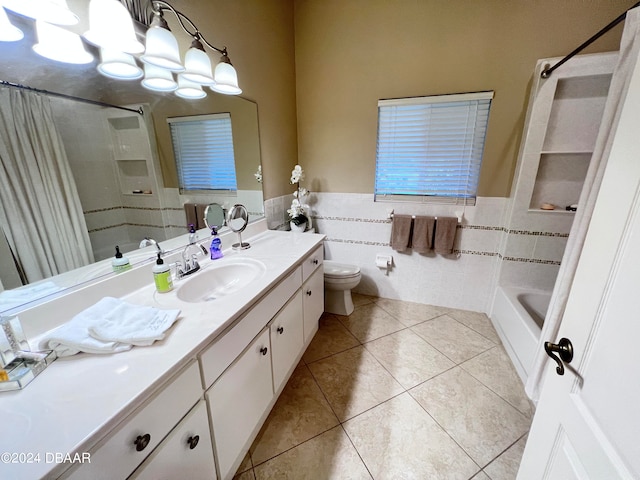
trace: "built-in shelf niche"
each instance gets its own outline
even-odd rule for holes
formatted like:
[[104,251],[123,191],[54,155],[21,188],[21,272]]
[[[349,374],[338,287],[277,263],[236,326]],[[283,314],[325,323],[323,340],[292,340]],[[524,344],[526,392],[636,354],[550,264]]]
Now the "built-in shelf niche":
[[[152,185],[146,159],[128,159],[126,160],[116,160],[119,182],[120,180],[121,193],[125,195],[148,195],[152,194]],[[151,192],[151,193],[133,193],[137,191],[146,192]]]
[[530,209],[539,209],[542,204],[553,204],[560,210],[565,210],[566,206],[578,203],[579,199],[591,158],[591,152],[586,153],[574,153],[542,154],[540,160],[530,205]]
[[[547,126],[533,190],[530,201],[529,209],[548,212],[566,212],[565,207],[578,203],[597,137],[612,75],[592,75],[572,77],[558,80]],[[539,210],[542,204],[554,204],[557,210]]]

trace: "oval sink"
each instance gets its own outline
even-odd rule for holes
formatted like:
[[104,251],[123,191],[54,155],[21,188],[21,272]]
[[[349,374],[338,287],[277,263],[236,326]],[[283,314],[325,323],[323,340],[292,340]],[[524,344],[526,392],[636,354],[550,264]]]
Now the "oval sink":
[[192,303],[210,301],[236,293],[261,276],[267,268],[261,262],[250,259],[244,259],[230,261],[218,266],[212,266],[203,271],[197,273],[177,289],[177,297],[181,300]]

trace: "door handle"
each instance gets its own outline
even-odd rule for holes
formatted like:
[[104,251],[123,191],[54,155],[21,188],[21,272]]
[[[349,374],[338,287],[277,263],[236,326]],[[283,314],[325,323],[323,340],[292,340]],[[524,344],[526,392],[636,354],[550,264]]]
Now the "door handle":
[[573,358],[573,347],[571,341],[566,338],[561,338],[558,344],[554,344],[550,342],[544,342],[544,348],[546,353],[550,357],[557,363],[556,371],[558,375],[564,375],[564,371],[565,371],[563,362],[569,364]]

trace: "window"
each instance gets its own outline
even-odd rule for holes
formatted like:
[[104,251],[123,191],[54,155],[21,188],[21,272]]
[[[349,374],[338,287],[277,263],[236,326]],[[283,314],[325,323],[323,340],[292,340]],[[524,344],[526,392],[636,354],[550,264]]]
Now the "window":
[[378,101],[378,134],[376,163],[375,200],[382,200],[452,203],[474,205],[493,91],[476,93],[383,100]]
[[179,181],[180,190],[214,190],[237,191],[231,119],[230,113],[215,114],[185,117],[168,118],[175,158],[177,166]]

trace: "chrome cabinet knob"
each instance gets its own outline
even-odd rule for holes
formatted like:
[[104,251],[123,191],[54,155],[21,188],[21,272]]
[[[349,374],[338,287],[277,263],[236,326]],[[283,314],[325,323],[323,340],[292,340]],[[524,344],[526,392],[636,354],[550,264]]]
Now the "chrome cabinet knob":
[[318,265],[319,261],[318,259],[314,259],[313,262],[314,265]]
[[277,331],[279,334],[283,334],[284,330],[285,329],[281,326],[277,328]]
[[312,291],[311,290],[307,290],[306,293],[309,297],[310,296],[312,295]]
[[261,352],[263,356],[267,355],[268,351],[268,348],[266,347],[262,347],[260,350],[260,354]]

